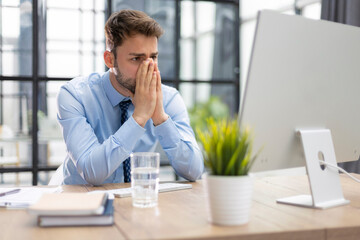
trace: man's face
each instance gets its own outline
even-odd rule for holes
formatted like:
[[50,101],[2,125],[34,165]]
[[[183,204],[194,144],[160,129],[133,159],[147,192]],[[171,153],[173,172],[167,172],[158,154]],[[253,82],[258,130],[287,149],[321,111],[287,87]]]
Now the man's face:
[[122,45],[116,48],[116,57],[114,67],[114,74],[118,83],[124,88],[130,91],[134,94],[135,92],[136,78],[136,74],[139,67],[142,62],[147,59],[151,58],[157,63],[158,56],[157,41],[157,37],[148,37],[141,34],[137,34],[132,37],[125,40]]

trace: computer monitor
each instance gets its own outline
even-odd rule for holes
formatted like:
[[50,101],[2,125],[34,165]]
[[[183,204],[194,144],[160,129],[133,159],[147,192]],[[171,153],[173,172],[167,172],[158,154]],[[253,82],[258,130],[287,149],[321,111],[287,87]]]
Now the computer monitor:
[[[318,142],[310,146],[307,150],[320,146],[319,154],[328,150],[321,150],[321,146],[330,145],[332,139],[337,162],[359,160],[360,145],[360,28],[326,21],[306,19],[300,16],[287,15],[267,10],[259,12],[257,25],[244,95],[240,105],[240,124],[249,126],[252,130],[254,138],[253,151],[262,150],[251,171],[261,171],[296,167],[305,165],[304,148],[304,137],[299,137],[299,130],[330,130],[330,144]],[[326,168],[322,171],[318,162],[315,167],[316,173],[312,174],[314,178],[323,173],[328,175],[337,174],[337,170]],[[327,184],[339,185],[342,194],[339,179]],[[315,188],[310,178],[311,190]],[[309,137],[310,140],[315,139],[316,134]],[[309,175],[309,165],[307,169]]]

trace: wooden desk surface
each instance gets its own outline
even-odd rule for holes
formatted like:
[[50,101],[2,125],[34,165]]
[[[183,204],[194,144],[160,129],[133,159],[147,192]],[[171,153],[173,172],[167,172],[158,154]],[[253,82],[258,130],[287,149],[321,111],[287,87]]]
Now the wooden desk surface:
[[[133,208],[131,204],[131,198],[116,198],[114,203],[115,211],[115,225],[108,227],[73,227],[43,228],[37,227],[35,218],[23,210],[12,210],[0,209],[0,239],[110,239],[241,239],[264,239],[268,240],[275,239],[360,239],[360,185],[347,177],[341,176],[342,185],[345,197],[351,201],[350,205],[324,210],[302,208],[275,203],[277,198],[310,193],[306,175],[298,177],[275,177],[259,179],[255,181],[250,221],[247,225],[232,227],[223,227],[210,224],[207,219],[205,191],[203,181],[193,182],[193,189],[159,194],[159,207],[148,209]],[[120,187],[128,187],[128,184],[107,184],[101,187],[77,186],[63,186],[64,191],[79,192]]]

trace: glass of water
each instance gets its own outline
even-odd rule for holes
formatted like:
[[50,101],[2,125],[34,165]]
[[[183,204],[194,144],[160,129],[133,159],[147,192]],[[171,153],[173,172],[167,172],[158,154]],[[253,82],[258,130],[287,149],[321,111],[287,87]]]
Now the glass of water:
[[130,154],[131,162],[131,176],[132,198],[132,203],[134,207],[146,208],[153,207],[157,206],[158,198],[159,174],[160,154],[155,152],[138,152]]

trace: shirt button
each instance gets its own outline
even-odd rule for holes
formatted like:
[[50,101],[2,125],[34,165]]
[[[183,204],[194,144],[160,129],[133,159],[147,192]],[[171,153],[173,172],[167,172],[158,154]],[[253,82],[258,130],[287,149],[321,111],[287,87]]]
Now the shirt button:
[[164,138],[161,136],[159,136],[159,140],[162,140]]

